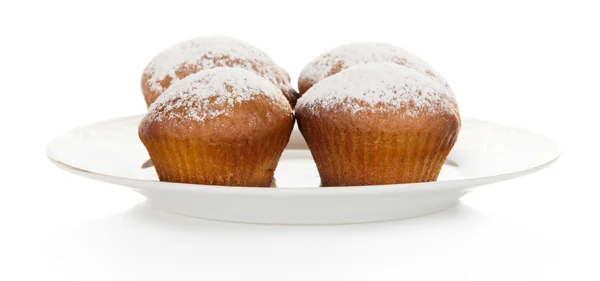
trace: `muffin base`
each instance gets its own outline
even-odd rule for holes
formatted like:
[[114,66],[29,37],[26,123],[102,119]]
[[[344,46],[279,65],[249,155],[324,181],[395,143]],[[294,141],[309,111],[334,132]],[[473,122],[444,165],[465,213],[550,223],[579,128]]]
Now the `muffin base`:
[[[431,126],[416,126],[412,124],[406,126],[398,125],[394,128],[373,126],[357,126],[351,122],[339,122],[344,118],[337,118],[336,122],[322,122],[326,120],[308,120],[299,115],[298,120],[300,129],[309,147],[318,169],[323,186],[333,187],[338,186],[354,186],[425,182],[436,181],[446,158],[457,139],[459,123],[450,121],[447,126],[432,123]],[[310,119],[319,117],[311,116]]]
[[165,139],[159,140],[147,138],[144,142],[161,181],[212,185],[235,186],[269,187],[273,179],[273,175],[282,152],[289,139],[289,132],[282,134],[249,139],[239,139],[212,141],[204,139]]

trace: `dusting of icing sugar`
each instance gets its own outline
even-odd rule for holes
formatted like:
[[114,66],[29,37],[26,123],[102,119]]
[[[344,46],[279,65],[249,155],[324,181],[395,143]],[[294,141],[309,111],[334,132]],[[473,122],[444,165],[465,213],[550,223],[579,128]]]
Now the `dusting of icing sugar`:
[[148,116],[149,120],[177,119],[184,120],[202,121],[224,115],[230,115],[233,105],[254,99],[260,94],[274,101],[274,105],[291,112],[292,110],[288,102],[279,89],[267,80],[250,71],[243,69],[218,67],[190,75],[171,86],[150,106]]
[[314,84],[333,74],[332,71],[346,69],[353,66],[367,63],[386,62],[392,62],[412,69],[424,75],[429,76],[437,80],[449,89],[450,87],[443,77],[432,68],[429,64],[419,57],[399,47],[387,43],[367,42],[358,42],[340,46],[320,55],[308,64],[302,71],[299,79],[309,81]]
[[[359,65],[346,69],[321,81],[309,89],[298,101],[296,110],[332,109],[340,105],[354,113],[367,110],[376,111],[404,108],[407,115],[411,117],[416,117],[418,113],[423,111],[432,113],[445,112],[457,114],[456,104],[454,96],[448,89],[430,77],[422,74],[410,68],[389,62],[382,63],[371,63]],[[361,101],[361,106],[354,101]]]
[[199,37],[189,40],[181,42],[159,53],[145,68],[144,73],[150,77],[147,82],[152,90],[160,92],[165,90],[161,85],[161,81],[168,76],[175,82],[180,80],[176,74],[177,70],[182,67],[189,66],[196,67],[201,70],[224,66],[241,68],[253,71],[276,85],[281,89],[287,89],[292,87],[289,84],[289,77],[285,81],[283,74],[288,75],[282,68],[278,67],[268,55],[261,50],[245,42],[233,38],[216,36],[214,37]]

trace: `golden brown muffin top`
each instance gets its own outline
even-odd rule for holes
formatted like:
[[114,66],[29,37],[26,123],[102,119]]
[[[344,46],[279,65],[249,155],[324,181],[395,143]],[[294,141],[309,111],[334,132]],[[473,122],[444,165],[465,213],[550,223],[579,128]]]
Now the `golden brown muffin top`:
[[318,82],[347,68],[367,63],[386,62],[390,62],[405,66],[433,79],[437,80],[451,91],[450,87],[443,77],[438,73],[427,63],[422,59],[415,55],[399,47],[387,43],[367,42],[358,42],[339,46],[322,54],[311,61],[302,71],[298,80],[298,86],[300,94],[304,94],[308,89]]
[[231,67],[247,69],[254,72],[279,87],[286,97],[295,101],[295,90],[291,87],[289,74],[283,69],[275,64],[271,58],[261,50],[243,41],[227,37],[199,37],[181,42],[159,53],[145,68],[142,77],[142,90],[147,96],[147,105],[151,104],[154,100],[172,84],[196,72],[217,67]]
[[459,116],[455,98],[452,92],[438,80],[410,68],[393,63],[373,63],[358,65],[342,71],[321,81],[309,89],[298,101],[296,111],[308,112],[318,114],[329,111],[343,111],[351,114],[371,112],[379,116],[387,116],[393,119],[400,117],[415,118],[425,115],[452,115]]
[[293,121],[293,116],[291,107],[278,88],[267,80],[250,71],[238,68],[229,68],[221,67],[199,72],[188,76],[167,89],[150,107],[140,126],[140,134],[157,137],[166,135],[184,138],[192,136],[203,136],[207,137],[222,136],[249,135],[262,132],[266,128]]

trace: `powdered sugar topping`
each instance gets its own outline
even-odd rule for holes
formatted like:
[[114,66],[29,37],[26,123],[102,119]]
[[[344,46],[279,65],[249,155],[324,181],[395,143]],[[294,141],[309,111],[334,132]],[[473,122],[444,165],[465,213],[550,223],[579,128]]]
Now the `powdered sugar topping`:
[[320,55],[308,64],[302,71],[300,75],[300,80],[304,80],[314,84],[331,75],[340,70],[346,69],[353,66],[367,63],[384,62],[391,62],[408,67],[422,74],[437,80],[449,89],[450,88],[446,81],[427,63],[422,59],[415,55],[399,47],[385,43],[359,42],[340,46]]
[[368,110],[372,111],[396,109],[405,109],[404,113],[411,117],[417,116],[419,112],[427,112],[431,113],[444,112],[457,114],[456,102],[453,94],[443,85],[431,77],[422,74],[410,68],[393,63],[372,63],[359,65],[346,69],[335,75],[331,76],[316,84],[305,93],[298,101],[296,110],[311,109],[330,109],[340,106],[353,113]]
[[239,40],[227,37],[198,37],[193,39],[181,42],[159,53],[148,65],[143,72],[150,77],[147,82],[153,91],[161,92],[165,90],[159,83],[168,76],[171,77],[173,83],[179,80],[176,72],[182,67],[191,66],[200,70],[224,66],[241,68],[253,71],[276,85],[281,89],[285,89],[289,88],[289,78],[283,69],[279,68],[265,52],[249,44]]
[[226,68],[220,67],[192,74],[171,86],[150,106],[148,116],[150,120],[176,119],[185,120],[202,121],[231,113],[234,105],[254,99],[258,96],[262,95],[272,100],[274,105],[291,112],[292,110],[288,102],[277,87],[265,79],[247,70],[236,68]]

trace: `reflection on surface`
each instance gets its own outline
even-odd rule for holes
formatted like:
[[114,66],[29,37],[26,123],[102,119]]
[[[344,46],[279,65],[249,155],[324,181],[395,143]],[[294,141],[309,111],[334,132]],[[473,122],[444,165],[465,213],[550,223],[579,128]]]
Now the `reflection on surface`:
[[[418,218],[396,221],[348,225],[306,226],[260,225],[212,221],[181,216],[158,210],[144,202],[128,210],[93,221],[61,234],[49,243],[47,252],[55,263],[54,267],[75,276],[79,280],[110,280],[115,273],[136,280],[179,280],[192,274],[200,276],[204,273],[235,274],[234,279],[243,277],[244,272],[255,271],[264,272],[270,264],[294,272],[301,268],[311,268],[315,270],[345,270],[348,264],[370,262],[392,268],[399,262],[409,265],[415,261],[428,262],[433,253],[451,244],[453,248],[463,248],[477,236],[477,231],[485,220],[483,216],[470,207],[463,205],[432,215]],[[388,260],[391,252],[396,261]]]
[[145,226],[153,225],[157,227],[169,228],[170,231],[185,230],[203,231],[212,230],[222,232],[284,232],[290,230],[297,232],[321,232],[340,231],[347,232],[367,230],[404,228],[420,226],[435,226],[430,224],[451,222],[454,224],[459,223],[473,223],[482,217],[475,209],[463,204],[460,204],[453,208],[431,215],[417,218],[385,222],[341,225],[305,226],[267,225],[215,221],[183,216],[166,212],[151,206],[148,203],[144,202],[135,206],[129,210],[119,214],[124,220],[130,221],[135,224],[141,224]]
[[[468,263],[475,264],[484,261],[486,256],[495,255],[509,256],[511,252],[518,250],[520,255],[510,262],[516,265],[527,264],[527,257],[543,255],[551,262],[553,249],[541,240],[539,234],[529,234],[508,224],[485,217],[470,207],[463,204],[440,213],[418,218],[387,222],[347,225],[319,226],[291,226],[246,224],[211,221],[175,215],[153,208],[144,202],[126,211],[93,221],[61,234],[52,241],[47,249],[56,268],[75,276],[79,280],[113,280],[113,274],[128,280],[177,280],[192,276],[223,276],[239,280],[248,274],[257,277],[270,273],[269,268],[275,266],[282,272],[310,277],[310,272],[318,273],[325,271],[345,272],[354,266],[366,266],[372,270],[402,269],[419,272],[431,270],[430,266],[443,267],[460,252],[462,257],[468,257]],[[444,270],[454,270],[459,268],[446,266]]]
[[267,225],[226,222],[208,220],[183,216],[166,212],[151,206],[147,202],[142,202],[129,210],[101,220],[109,221],[113,217],[120,217],[120,221],[125,221],[136,227],[153,227],[164,228],[164,230],[173,231],[183,230],[204,231],[235,232],[284,232],[290,230],[296,232],[322,232],[339,231],[348,232],[375,229],[384,229],[407,228],[413,226],[435,226],[430,224],[452,222],[453,224],[460,223],[473,223],[479,219],[481,219],[481,215],[474,209],[464,204],[460,204],[455,207],[448,210],[431,215],[417,218],[385,222],[341,225],[305,226]]
[[[70,243],[77,243],[79,249],[93,255],[95,250],[108,251],[112,248],[120,253],[155,250],[166,251],[184,256],[191,248],[213,247],[227,239],[228,248],[238,244],[246,248],[260,248],[267,244],[285,245],[289,243],[296,244],[318,239],[322,242],[328,241],[334,244],[339,243],[341,239],[362,239],[366,233],[372,239],[392,239],[419,240],[426,236],[434,236],[442,229],[458,229],[462,231],[476,227],[484,219],[477,211],[463,204],[442,212],[424,217],[387,222],[341,225],[309,226],[264,225],[214,221],[189,217],[173,214],[155,208],[143,202],[128,210],[93,221],[60,235],[59,240],[66,240]],[[186,244],[181,249],[176,245]]]

